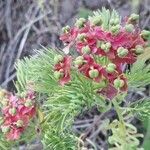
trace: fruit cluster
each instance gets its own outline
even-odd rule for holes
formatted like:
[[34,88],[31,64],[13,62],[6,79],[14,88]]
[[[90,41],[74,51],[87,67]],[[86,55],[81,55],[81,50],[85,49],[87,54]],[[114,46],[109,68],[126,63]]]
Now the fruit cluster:
[[2,91],[1,89],[0,94],[1,101],[0,101],[2,109],[1,107],[1,109],[2,113],[0,119],[0,128],[6,137],[7,140],[15,140],[19,139],[21,135],[29,124],[30,120],[35,116],[36,111],[35,102],[34,97],[35,99],[35,95],[33,91],[29,91],[24,98],[14,95],[13,94],[3,90]]
[[[125,66],[128,64],[132,64],[137,60],[137,55],[143,53],[145,45],[146,45],[146,41],[144,37],[148,35],[146,31],[140,31],[137,25],[137,21],[139,16],[133,13],[130,17],[126,17],[122,24],[119,18],[111,19],[108,24],[107,28],[105,28],[100,16],[94,16],[88,19],[81,18],[76,21],[75,26],[71,28],[67,26],[63,28],[63,34],[59,37],[64,43],[68,49],[75,48],[78,54],[78,58],[74,58],[68,55],[63,57],[64,56],[59,55],[54,58],[55,65],[54,68],[54,75],[59,81],[61,85],[68,83],[71,79],[71,74],[70,76],[71,69],[77,69],[81,73],[85,75],[86,77],[91,79],[96,82],[101,83],[101,81],[106,81],[107,86],[99,91],[107,97],[107,98],[112,99],[118,91],[127,91],[127,80],[124,74]],[[99,63],[102,58],[105,63]]]

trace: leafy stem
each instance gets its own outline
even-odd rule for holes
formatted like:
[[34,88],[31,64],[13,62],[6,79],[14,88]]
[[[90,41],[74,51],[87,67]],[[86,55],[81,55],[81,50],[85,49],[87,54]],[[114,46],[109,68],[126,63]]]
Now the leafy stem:
[[116,111],[117,114],[120,122],[120,126],[122,129],[122,134],[125,139],[125,137],[126,129],[123,117],[121,111],[120,107],[117,101],[115,100],[116,99],[112,100],[112,102]]

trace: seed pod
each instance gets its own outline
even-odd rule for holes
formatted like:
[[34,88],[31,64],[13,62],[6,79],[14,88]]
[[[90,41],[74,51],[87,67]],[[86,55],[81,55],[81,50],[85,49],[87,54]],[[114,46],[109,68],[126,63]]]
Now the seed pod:
[[74,61],[75,66],[78,67],[82,65],[83,64],[83,60],[82,59],[78,59]]
[[115,69],[110,67],[107,67],[106,70],[109,74],[110,73],[114,72]]
[[125,84],[123,80],[119,79],[115,79],[114,82],[114,87],[117,88],[122,88],[124,85]]
[[16,108],[11,108],[10,107],[9,112],[11,115],[15,115],[16,113]]
[[87,45],[88,46],[84,46],[81,51],[82,51],[83,54],[89,54],[91,50],[89,46]]
[[119,47],[117,50],[118,56],[122,58],[123,57],[124,57],[128,54],[128,50],[122,47]]
[[77,67],[78,67],[84,63],[84,57],[82,56],[78,56],[75,60],[74,63],[76,68]]
[[2,126],[1,129],[3,133],[5,133],[9,132],[10,128],[9,126]]
[[110,25],[115,25],[119,24],[119,18],[114,18],[116,19],[111,19],[110,21]]
[[111,43],[109,42],[108,41],[105,45],[107,49],[110,49],[111,47]]
[[119,20],[120,22],[119,18],[115,18],[114,21],[114,25],[115,25],[119,24]]
[[[104,50],[106,53],[109,52],[110,48],[107,48],[107,46]],[[105,44],[105,46],[106,46],[106,45]]]
[[135,53],[137,54],[141,54],[145,51],[144,50],[143,46],[139,45],[138,44],[135,48]]
[[146,30],[144,30],[141,32],[141,36],[145,39],[149,39],[147,38],[150,37],[150,31]]
[[125,30],[128,32],[132,32],[134,29],[134,25],[130,24],[126,24],[125,26]]
[[108,66],[106,67],[106,71],[109,73],[111,73],[115,71],[116,67],[116,65],[112,63],[108,64]]
[[120,26],[121,27],[118,23],[118,25],[112,26],[110,29],[110,31],[114,34],[118,34],[120,30]]
[[111,45],[111,43],[109,42],[105,43],[102,43],[101,45],[101,49],[103,49],[106,53],[109,52]]
[[63,62],[64,57],[62,55],[58,55],[54,57],[54,64],[57,64],[61,62],[62,60]]
[[27,107],[29,107],[33,106],[32,100],[28,99],[27,99],[24,105]]
[[135,13],[131,14],[131,16],[129,18],[130,21],[135,21],[139,20],[139,15],[137,14],[133,14]]
[[68,25],[62,28],[63,33],[68,33],[70,29],[70,27]]
[[102,41],[98,40],[97,41],[96,46],[97,48],[101,48]]
[[109,67],[116,69],[116,65],[113,63],[109,63],[108,66]]
[[106,47],[105,43],[102,43],[101,45],[101,49],[105,50],[106,48]]
[[93,69],[89,71],[89,74],[90,78],[97,78],[99,75],[99,71],[97,69]]
[[80,41],[84,41],[86,37],[86,34],[84,33],[80,34],[78,34],[77,39]]
[[111,19],[109,23],[111,24],[109,25],[114,25],[114,19]]
[[23,127],[23,123],[24,124],[22,120],[18,120],[16,123],[16,126],[19,127]]
[[86,21],[87,20],[83,18],[79,18],[76,22],[75,25],[76,27],[81,28],[83,27]]
[[8,105],[8,101],[10,101],[6,98],[4,98],[0,101],[3,106],[7,106]]
[[55,71],[54,74],[55,79],[59,80],[61,78],[64,76],[64,73],[60,71]]
[[101,20],[100,16],[94,16],[91,20],[92,24],[98,26],[100,26],[102,24],[102,20]]

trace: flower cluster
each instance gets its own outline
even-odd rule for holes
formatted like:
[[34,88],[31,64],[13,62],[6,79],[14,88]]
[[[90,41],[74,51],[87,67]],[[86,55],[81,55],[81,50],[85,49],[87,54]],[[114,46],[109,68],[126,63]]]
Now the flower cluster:
[[72,58],[69,56],[64,57],[60,55],[58,55],[58,56],[54,58],[55,66],[55,70],[54,75],[56,79],[60,79],[60,84],[63,85],[68,82],[69,82],[70,78],[70,71]]
[[[128,64],[132,64],[137,60],[137,55],[143,53],[146,42],[144,38],[146,32],[140,31],[136,23],[139,17],[138,15],[132,14],[131,16],[124,19],[123,23],[121,23],[119,18],[110,19],[107,27],[105,28],[102,20],[100,16],[94,16],[87,20],[81,18],[76,21],[75,26],[71,28],[67,26],[63,28],[63,33],[60,38],[68,48],[75,47],[75,48],[79,55],[77,58],[71,59],[71,56],[67,56],[63,57],[60,55],[54,58],[55,63],[54,72],[55,77],[59,80],[62,85],[70,81],[71,60],[73,60],[73,64],[75,67],[78,71],[94,81],[99,83],[104,79],[108,85],[104,88],[97,91],[104,95],[108,98],[111,99],[115,96],[118,91],[127,91],[127,80],[124,74],[125,66]],[[105,63],[100,63],[99,61],[102,57]]]
[[35,104],[35,95],[33,91],[29,91],[24,98],[21,98],[6,91],[0,91],[1,104],[2,108],[2,115],[0,118],[0,128],[2,132],[3,132],[7,139],[8,140],[15,140],[19,139],[21,135],[29,124],[30,120],[35,116],[36,109]]

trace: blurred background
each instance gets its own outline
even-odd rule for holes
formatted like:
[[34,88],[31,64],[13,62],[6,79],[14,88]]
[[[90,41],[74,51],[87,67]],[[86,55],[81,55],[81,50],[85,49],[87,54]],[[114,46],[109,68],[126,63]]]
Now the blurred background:
[[[0,86],[9,90],[13,91],[14,89],[12,80],[15,80],[16,74],[14,65],[17,59],[21,59],[26,56],[34,55],[34,49],[40,49],[41,45],[48,46],[55,48],[62,48],[63,46],[59,38],[61,32],[61,28],[66,25],[71,25],[75,22],[76,18],[83,17],[88,17],[92,12],[105,7],[111,9],[115,9],[119,12],[121,16],[126,16],[132,13],[136,13],[140,14],[140,20],[139,24],[142,29],[150,29],[150,0],[0,0]],[[79,132],[84,129],[88,127],[99,114],[97,110],[94,107],[93,110],[89,112],[85,112],[85,114],[79,117],[75,125],[75,132]],[[145,149],[150,150],[150,130],[147,126],[147,120],[143,123],[137,121],[136,119],[135,123],[140,129],[142,124],[142,129],[146,135],[145,145]],[[103,143],[99,143],[96,145],[103,145],[104,149],[107,149],[107,144],[105,139],[105,135],[99,134],[96,127],[92,129],[93,142],[97,143],[96,142],[98,137]],[[149,91],[146,91],[146,94],[149,94]]]

